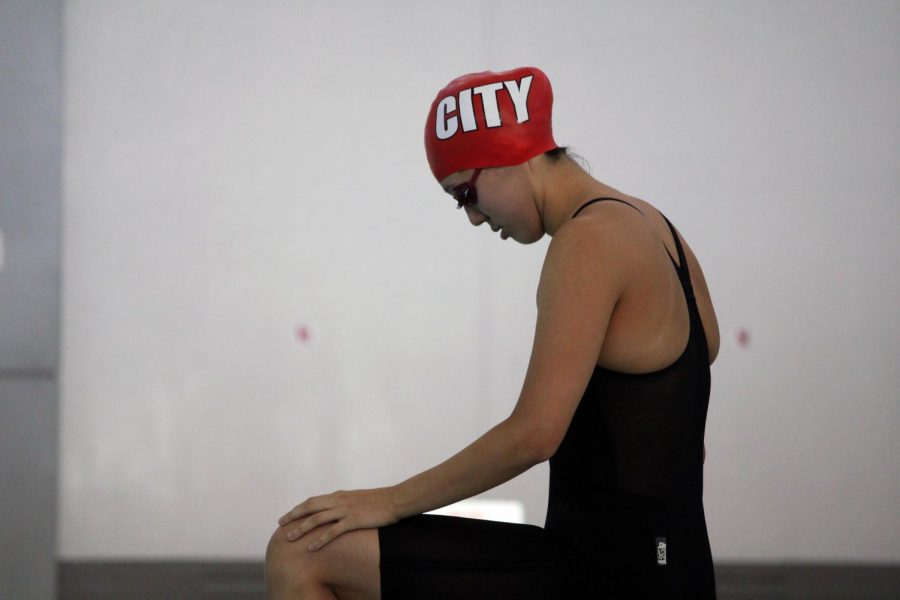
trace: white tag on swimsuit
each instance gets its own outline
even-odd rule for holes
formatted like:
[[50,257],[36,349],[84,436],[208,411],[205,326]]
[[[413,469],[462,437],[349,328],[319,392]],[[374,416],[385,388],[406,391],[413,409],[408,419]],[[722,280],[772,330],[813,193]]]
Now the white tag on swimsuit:
[[656,540],[657,565],[667,565],[666,552],[666,537],[657,537]]

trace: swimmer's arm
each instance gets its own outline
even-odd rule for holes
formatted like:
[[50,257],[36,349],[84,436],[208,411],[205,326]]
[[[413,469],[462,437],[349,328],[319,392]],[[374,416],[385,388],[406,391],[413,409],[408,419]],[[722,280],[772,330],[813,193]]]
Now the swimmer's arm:
[[441,464],[420,473],[390,488],[396,517],[400,519],[430,511],[479,494],[513,478],[544,460],[523,429],[514,421],[508,418],[492,428],[471,444]]
[[608,231],[584,220],[566,224],[557,231],[548,250],[538,290],[538,318],[532,355],[518,403],[510,416],[450,459],[395,486],[391,489],[398,518],[426,512],[473,496],[503,483],[551,457],[560,444],[580,398],[594,369],[612,310],[621,293],[629,253],[627,232],[614,228]]

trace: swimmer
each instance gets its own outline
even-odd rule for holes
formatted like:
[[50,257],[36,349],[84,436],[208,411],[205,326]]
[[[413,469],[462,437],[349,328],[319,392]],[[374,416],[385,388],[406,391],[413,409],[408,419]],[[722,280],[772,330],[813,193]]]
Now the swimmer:
[[[536,293],[537,315],[531,356],[517,402],[510,415],[464,449],[442,463],[394,485],[311,496],[282,515],[268,545],[265,580],[270,599],[426,599],[688,598],[706,600],[716,598],[713,567],[702,501],[705,427],[710,388],[710,367],[719,351],[719,329],[699,259],[671,222],[650,203],[592,178],[555,139],[552,130],[553,94],[548,76],[536,67],[523,67],[501,72],[477,72],[455,78],[435,95],[424,127],[425,149],[432,175],[474,226],[486,225],[502,239],[528,244],[550,237]],[[544,527],[425,513],[492,489],[546,460],[550,466],[548,507]]]

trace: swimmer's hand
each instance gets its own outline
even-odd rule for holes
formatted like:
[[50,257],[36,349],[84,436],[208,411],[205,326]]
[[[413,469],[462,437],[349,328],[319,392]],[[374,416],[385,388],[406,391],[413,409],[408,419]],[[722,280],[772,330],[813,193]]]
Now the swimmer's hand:
[[347,491],[340,490],[329,494],[311,497],[296,506],[277,521],[283,527],[295,525],[288,532],[287,537],[288,541],[296,541],[318,526],[331,522],[335,522],[315,539],[309,540],[308,550],[312,551],[317,550],[345,532],[357,529],[374,528],[395,523],[399,520],[393,502],[391,488],[376,488]]

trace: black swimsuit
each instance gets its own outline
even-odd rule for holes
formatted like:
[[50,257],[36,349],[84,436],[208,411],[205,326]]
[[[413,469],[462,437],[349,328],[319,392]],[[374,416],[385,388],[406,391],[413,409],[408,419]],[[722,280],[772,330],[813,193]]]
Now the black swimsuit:
[[[551,459],[548,504],[545,527],[422,513],[379,529],[381,588],[382,600],[409,599],[449,600],[606,598],[623,599],[716,599],[715,580],[703,506],[703,443],[710,388],[708,349],[683,250],[673,225],[664,217],[676,242],[679,264],[669,255],[681,282],[690,315],[690,335],[682,356],[665,368],[649,373],[632,374],[596,367],[560,446]],[[596,198],[582,205],[573,216],[595,201],[612,200],[635,206],[615,198]]]

